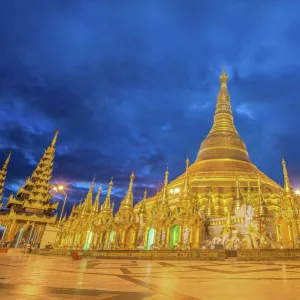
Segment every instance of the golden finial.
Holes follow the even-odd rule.
[[[130,177],[130,181],[127,194],[126,195],[124,199],[121,203],[121,205],[125,205],[127,207],[132,207],[133,203],[133,192],[132,194],[133,186],[133,181],[135,177],[134,174],[134,170],[133,170]]]
[[[147,197],[147,189],[145,189],[144,194],[144,199],[143,197],[144,201]]]
[[[222,73],[220,77],[221,84],[222,86],[226,86],[228,81],[228,76],[226,72],[225,67],[222,68]]]
[[[110,200],[113,184],[113,177],[111,177],[111,179],[109,183],[109,187],[107,193],[106,199],[105,199],[101,208],[101,210],[106,211],[110,210],[111,208]]]
[[[128,192],[132,192],[133,184],[134,178],[135,180],[134,170],[133,170],[130,176],[130,180]]]
[[[99,209],[100,200],[100,196],[102,188],[102,185],[100,185],[98,189],[94,204],[93,210],[98,213]]]
[[[188,156],[187,155],[186,162],[186,171],[188,169],[190,161]]]
[[[282,163],[284,179],[284,189],[285,193],[291,193],[292,191],[293,190],[290,182],[288,173],[285,160],[284,159],[282,155]]]
[[[91,184],[85,200],[83,204],[84,210],[82,211],[90,211],[92,210],[92,206],[93,206],[92,202],[94,187],[94,181],[95,177],[94,177],[92,182]]]
[[[57,129],[55,133],[55,135],[51,143],[51,147],[55,147],[55,146],[57,139],[58,133],[59,135],[59,130]]]
[[[8,156],[5,161],[2,169],[7,169],[8,164],[10,160],[12,152],[12,151],[11,149],[8,155]]]
[[[164,181],[165,187],[168,183],[168,175],[169,177],[168,165],[165,172],[165,179]]]

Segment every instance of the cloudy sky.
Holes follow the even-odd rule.
[[[300,17],[300,1],[254,0],[250,1],[190,0],[131,1],[53,0],[2,1],[0,13],[0,158],[3,162],[12,147],[13,151],[7,179],[6,196],[15,191],[31,172],[51,140],[56,129],[60,129],[55,162],[54,181],[67,184],[70,201],[79,201],[96,172],[96,184],[102,183],[105,194],[110,177],[114,176],[114,198],[116,203],[125,195],[131,170],[136,169],[135,202],[139,201],[146,186],[151,194],[162,184],[165,170],[168,163],[171,179],[184,172],[186,155],[194,160],[201,142],[211,127],[222,65],[226,67],[229,77],[229,86],[236,127],[246,143],[252,162],[276,181],[282,182],[281,155],[285,156],[294,186],[300,185]]]

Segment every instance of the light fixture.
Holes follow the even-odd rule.
[[[174,194],[178,194],[180,191],[180,189],[179,188],[175,188],[174,190]]]
[[[59,185],[58,188],[58,190],[62,191],[64,188],[62,185]]]
[[[169,192],[170,194],[174,194],[174,190],[172,189],[170,189]]]
[[[56,191],[57,191],[57,187],[53,187],[53,190]]]
[[[295,190],[295,194],[299,196],[300,194],[300,189],[299,188]]]

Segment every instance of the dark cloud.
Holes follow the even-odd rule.
[[[0,13],[0,156],[4,160],[10,147],[14,149],[8,175],[6,194],[16,189],[29,175],[51,140],[56,129],[60,129],[53,177],[56,182],[66,182],[69,187],[69,199],[78,202],[82,194],[86,192],[95,172],[97,184],[103,183],[105,195],[110,177],[114,176],[114,198],[118,204],[126,192],[131,170],[135,169],[136,175],[135,188],[136,201],[140,199],[146,187],[151,195],[162,184],[165,170],[168,164],[171,180],[183,172],[187,155],[193,160],[196,156],[201,141],[210,129],[219,85],[218,79],[222,66],[226,67],[230,77],[229,85],[236,126],[240,134],[246,142],[252,162],[277,181],[281,180],[281,153],[285,155],[295,186],[299,181],[297,175],[299,162],[297,153],[300,143],[297,137],[297,130],[300,126],[298,95],[300,78],[299,5],[294,1],[210,1],[206,2],[170,0],[146,3],[142,1],[84,1],[61,1],[41,2],[30,0],[24,2],[12,0],[2,6]]]

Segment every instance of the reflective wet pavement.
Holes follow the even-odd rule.
[[[121,300],[180,299],[223,300],[221,299],[266,300],[270,299],[293,300],[300,299],[300,262],[246,262],[228,261],[224,262],[180,261],[143,261],[121,260],[86,259],[79,261],[74,261],[69,257],[54,257],[33,255],[13,256],[2,255],[0,259],[0,299],[14,300],[41,299],[100,299]]]

